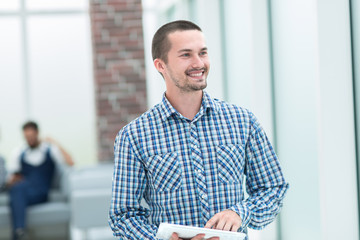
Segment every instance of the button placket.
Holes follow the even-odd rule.
[[[202,208],[202,212],[204,219],[208,219],[210,218],[209,214],[209,210],[208,197],[207,192],[206,181],[204,173],[202,158],[199,139],[198,137],[196,124],[192,123],[190,123],[190,128],[191,150],[191,156],[194,167],[195,172],[195,176],[199,198]]]

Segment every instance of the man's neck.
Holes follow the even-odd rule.
[[[30,149],[37,149],[35,148],[39,147],[40,143],[39,139],[36,143],[37,144],[31,145],[29,145]]]
[[[166,91],[166,97],[174,108],[182,115],[190,120],[192,120],[196,115],[199,111],[201,106],[203,94],[203,91],[199,90],[201,91],[187,92],[179,92],[175,93]]]

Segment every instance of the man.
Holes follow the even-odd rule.
[[[164,222],[224,230],[247,232],[247,227],[261,229],[274,220],[281,208],[283,199],[288,186],[283,177],[277,157],[263,130],[254,115],[247,110],[212,98],[203,90],[208,85],[206,80],[210,67],[207,47],[200,27],[188,21],[176,21],[164,25],[155,33],[152,44],[152,53],[155,67],[165,80],[166,90],[162,102],[123,128],[117,135],[114,147],[115,163],[113,180],[112,199],[109,222],[115,236],[125,239],[154,239],[160,222]],[[248,198],[244,198],[243,182],[246,176]],[[145,208],[140,202],[143,197],[150,208]],[[203,233],[192,238],[195,240],[204,238]],[[180,239],[177,234],[173,233],[171,239]]]
[[[74,163],[71,157],[60,145],[50,138],[45,142],[40,141],[39,136],[38,126],[35,122],[29,121],[23,125],[23,132],[28,146],[22,147],[18,153],[17,151],[15,158],[11,163],[10,172],[12,173],[8,180],[7,185],[9,189],[11,216],[12,214],[13,240],[25,239],[26,235],[25,230],[26,208],[29,206],[47,201],[48,195],[56,169],[56,165],[65,163],[71,167]]]

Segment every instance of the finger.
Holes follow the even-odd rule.
[[[220,240],[220,237],[210,237],[212,238],[208,238],[207,240]]]
[[[204,238],[205,234],[197,234],[196,236],[191,239],[192,240],[202,240]]]
[[[241,223],[236,223],[232,226],[231,231],[233,232],[237,232],[241,225]]]
[[[178,234],[176,233],[172,233],[172,234],[169,240],[179,240]]]
[[[219,219],[215,226],[214,225],[213,229],[223,230],[224,227],[226,223],[226,220],[222,218],[223,219]]]
[[[229,222],[225,222],[225,224],[222,229],[222,230],[226,231],[230,231],[231,227],[232,229],[233,224],[232,223],[228,221]]]
[[[219,219],[218,214],[216,214],[211,218],[210,218],[204,227],[205,228],[211,228],[217,223],[218,219]]]

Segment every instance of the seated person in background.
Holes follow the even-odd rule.
[[[47,201],[49,190],[52,184],[52,180],[55,173],[56,165],[65,163],[71,167],[74,163],[70,155],[56,142],[49,138],[45,141],[40,141],[37,123],[29,121],[23,125],[23,133],[27,143],[15,156],[9,167],[10,176],[7,182],[7,186],[9,190],[11,215],[12,215],[13,240],[25,239],[25,229],[26,225],[25,221],[26,217],[26,208],[29,206]]]

